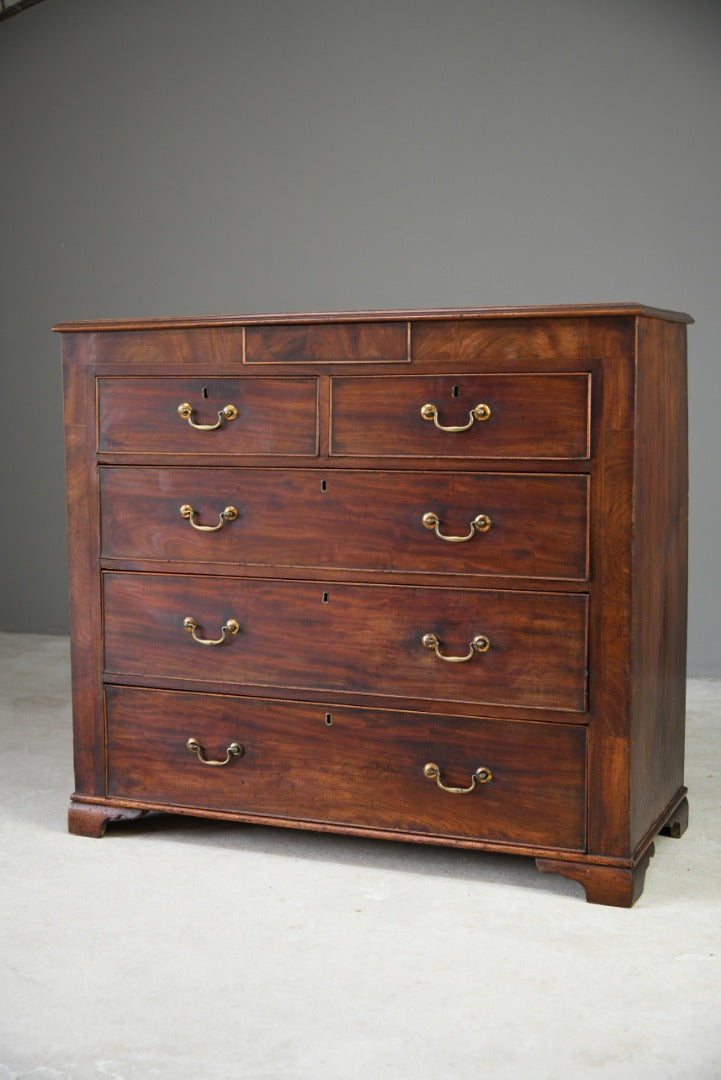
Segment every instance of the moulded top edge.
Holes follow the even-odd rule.
[[[204,328],[267,324],[288,324],[408,320],[479,319],[500,319],[542,317],[573,317],[642,316],[690,324],[695,320],[688,314],[630,302],[621,303],[496,307],[477,307],[397,310],[378,310],[235,315],[164,318],[112,319],[61,322],[52,328],[57,332],[106,332],[138,330]]]

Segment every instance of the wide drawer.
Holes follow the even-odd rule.
[[[108,745],[108,795],[114,798],[330,824],[582,850],[585,840],[585,729],[579,726],[474,719],[346,708],[335,704],[307,704],[107,686],[106,690]],[[474,787],[464,794],[446,792],[423,769],[436,764],[440,781],[448,787]],[[197,755],[212,761],[229,760],[225,766],[205,766]],[[187,748],[187,739],[195,739],[200,748],[191,753]],[[487,770],[476,783],[471,779],[479,767]],[[243,749],[228,752],[233,743]]]
[[[336,377],[332,379],[331,451],[333,455],[394,457],[419,456],[471,458],[584,459],[589,456],[589,409],[590,373],[558,374]]]
[[[107,673],[220,683],[379,695],[424,700],[478,702],[580,711],[585,710],[587,597],[575,594],[332,584],[318,582],[105,572],[104,577],[105,665]],[[445,662],[444,656],[467,656],[466,662]],[[222,643],[203,646],[197,639]],[[437,645],[426,639],[435,634]]]
[[[109,377],[97,379],[98,411],[98,451],[103,452],[234,455],[316,455],[318,442],[317,380],[313,378],[274,379],[258,377],[205,379],[199,378]]]
[[[587,572],[588,477],[569,475],[456,474],[440,472],[388,472],[124,467],[100,468],[102,554],[107,557],[204,562],[286,567],[307,567],[460,574],[498,574],[542,578],[585,579]]]

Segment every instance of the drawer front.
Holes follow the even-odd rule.
[[[442,701],[478,702],[581,711],[585,710],[587,601],[583,595],[361,585],[239,579],[108,572],[104,573],[105,665],[108,673],[260,686],[370,694]],[[186,618],[195,621],[194,637],[223,642],[216,646],[203,646],[184,628]],[[230,620],[237,620],[239,631],[222,630]],[[443,661],[448,656],[469,656],[465,662]],[[437,636],[437,646],[423,639],[431,633]]]
[[[394,457],[417,456],[472,458],[583,459],[589,457],[589,373],[570,374],[419,376],[340,377],[332,379],[332,414],[331,451],[334,455]],[[438,427],[465,428],[453,432]]]
[[[566,316],[491,319],[473,318],[434,320],[420,320],[412,324],[412,362],[453,363],[457,367],[466,363],[503,364],[505,369],[512,370],[514,365],[543,362],[547,365],[563,361],[576,363],[580,360],[592,360],[601,356],[616,357],[632,355],[635,348],[635,319],[614,316],[586,318],[569,312]]]
[[[579,726],[445,717],[348,708],[331,704],[304,704],[107,686],[109,796],[113,797],[297,820],[582,850],[585,842],[585,729]],[[436,764],[445,786],[469,787],[479,766],[489,771],[492,778],[463,794],[448,793],[424,773],[425,765]],[[222,762],[234,742],[243,749],[224,766],[208,767],[185,748],[189,738],[196,739],[203,757]]]
[[[587,575],[588,476],[349,471],[101,467],[102,553],[108,557],[217,562],[248,565],[463,574],[498,574],[527,577],[584,579]],[[228,506],[238,514],[221,517]]]
[[[312,456],[317,453],[318,437],[317,380],[313,378],[272,379],[251,377],[234,379],[108,377],[98,379],[98,448],[100,452],[217,454],[222,455],[293,455]]]
[[[409,362],[407,322],[371,322],[310,325],[250,326],[246,328],[245,361],[249,363],[299,362],[306,363]]]

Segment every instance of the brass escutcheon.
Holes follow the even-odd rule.
[[[448,786],[442,782],[438,765],[434,763],[427,763],[423,769],[424,776],[429,779],[435,779],[437,784],[443,791],[454,794],[464,794],[472,792],[477,784],[482,784],[489,783],[493,778],[491,770],[483,766],[479,766],[472,775],[470,786],[464,788],[460,787]]]
[[[210,431],[220,428],[225,421],[232,421],[237,417],[238,413],[237,407],[231,404],[224,406],[218,413],[218,421],[214,424],[199,424],[194,422],[192,418],[193,410],[192,406],[187,402],[179,405],[177,409],[178,415],[182,418],[186,420],[191,427],[197,430]]]

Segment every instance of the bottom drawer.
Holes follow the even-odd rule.
[[[580,726],[435,716],[319,704],[284,702],[113,686],[106,687],[109,797],[329,824],[581,850],[585,842],[585,729]],[[443,790],[427,764],[439,767],[438,779],[448,787],[473,789],[463,794]],[[187,748],[188,739],[197,740],[196,753]],[[234,742],[242,748],[237,754],[227,750]],[[205,765],[198,755],[208,760],[227,764]],[[472,779],[481,767],[487,771]]]

